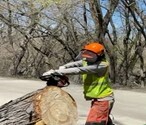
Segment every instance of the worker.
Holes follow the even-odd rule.
[[[114,103],[114,97],[113,90],[111,87],[109,77],[109,64],[107,60],[106,61],[104,46],[98,42],[97,41],[95,42],[91,42],[85,45],[77,57],[78,60],[73,62],[71,62],[59,67],[59,69],[55,70],[48,70],[50,71],[44,73],[43,76],[48,75],[50,75],[54,73],[58,73],[64,75],[71,75],[82,74],[84,92],[84,96],[86,100],[91,100],[91,107],[89,112],[87,118],[85,125],[113,125],[112,121],[109,116]]]

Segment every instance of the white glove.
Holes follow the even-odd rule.
[[[59,67],[60,71],[61,69],[65,69],[67,67],[63,66],[61,66]]]
[[[55,70],[52,69],[44,73],[43,74],[42,76],[45,76],[50,75],[56,72],[55,71]]]

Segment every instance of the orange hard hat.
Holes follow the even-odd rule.
[[[91,42],[93,43],[90,43],[86,45],[85,45],[83,49],[86,50],[88,50],[95,53],[99,55],[103,53],[104,51],[104,46],[102,44],[95,42]]]

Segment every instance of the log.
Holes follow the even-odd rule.
[[[76,125],[77,123],[77,116],[78,116],[76,103],[75,101],[70,94],[61,89],[61,88],[53,86],[47,86],[44,88],[31,93],[25,95],[15,100],[13,100],[5,104],[0,107],[0,125]]]

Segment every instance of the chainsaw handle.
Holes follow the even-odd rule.
[[[47,81],[47,86],[53,85],[54,86],[62,87],[66,87],[70,85],[69,80],[67,76],[56,73],[54,74],[42,76],[38,77],[43,81]]]
[[[53,76],[49,75],[44,75],[46,76],[40,76],[39,78],[43,81],[47,81]]]

